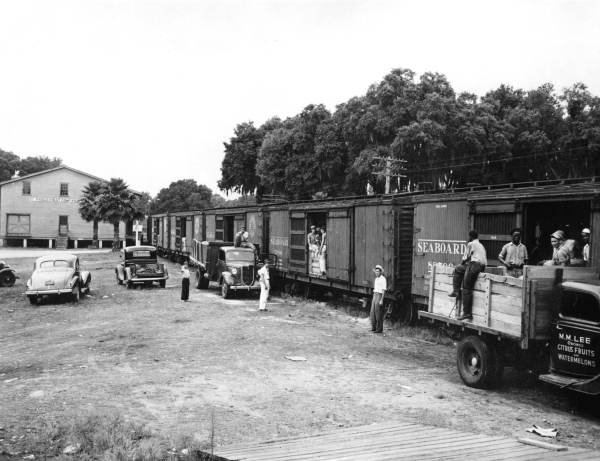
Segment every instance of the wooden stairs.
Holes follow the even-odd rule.
[[[68,245],[68,236],[58,236],[56,239],[56,249],[59,250],[63,250],[67,249]]]

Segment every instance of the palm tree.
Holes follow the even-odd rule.
[[[93,181],[83,188],[82,195],[79,201],[79,213],[84,220],[88,222],[93,222],[93,233],[92,244],[94,248],[98,248],[98,225],[102,217],[100,213],[99,200],[103,186],[101,182]]]
[[[119,231],[119,224],[130,220],[143,218],[144,215],[138,204],[139,200],[136,194],[129,190],[128,185],[120,178],[111,178],[111,180],[103,185],[99,201],[100,213],[103,221],[113,224],[113,251],[118,251],[120,246]]]

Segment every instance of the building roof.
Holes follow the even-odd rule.
[[[87,176],[97,181],[108,182],[104,179],[98,177],[73,168],[65,165],[60,165],[60,166],[45,170],[40,171],[26,175],[0,182],[0,186],[10,183],[28,179],[36,176],[56,171],[63,169],[69,170],[79,174]]]
[[[0,182],[0,187],[7,184],[24,180],[40,175],[64,169],[86,176],[94,180],[99,182],[108,183],[109,181],[91,174],[76,169],[65,165],[60,165],[60,166],[45,170],[40,171],[26,175]],[[140,195],[140,192],[134,190],[130,188],[128,189],[135,194]]]

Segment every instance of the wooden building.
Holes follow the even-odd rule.
[[[58,167],[11,179],[0,183],[0,246],[32,246],[53,248],[57,246],[67,248],[79,248],[92,243],[93,224],[82,219],[79,213],[79,201],[84,187],[93,181],[106,181],[93,175],[63,165]],[[113,238],[113,225],[106,223],[99,223],[99,235],[100,245],[110,246]],[[125,225],[121,223],[120,230],[121,239],[125,237]]]

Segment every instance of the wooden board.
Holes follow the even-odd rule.
[[[501,461],[519,459],[553,460],[558,461],[570,459],[600,459],[600,453],[588,449],[561,447],[559,452],[552,444],[539,446],[521,443],[515,439],[505,437],[474,434],[444,428],[428,426],[406,422],[387,422],[363,426],[341,429],[331,432],[215,448],[214,455],[220,460],[260,461],[343,460],[351,461],[366,460],[378,461],[403,459],[434,460],[493,459]]]
[[[478,277],[473,294],[473,321],[468,323],[475,326],[490,328],[511,336],[522,337],[523,299],[522,280],[507,276],[483,273]],[[460,311],[456,299],[448,296],[452,289],[452,274],[453,268],[435,265],[432,272],[433,282],[430,286],[430,307],[429,312],[450,317],[456,317]]]

